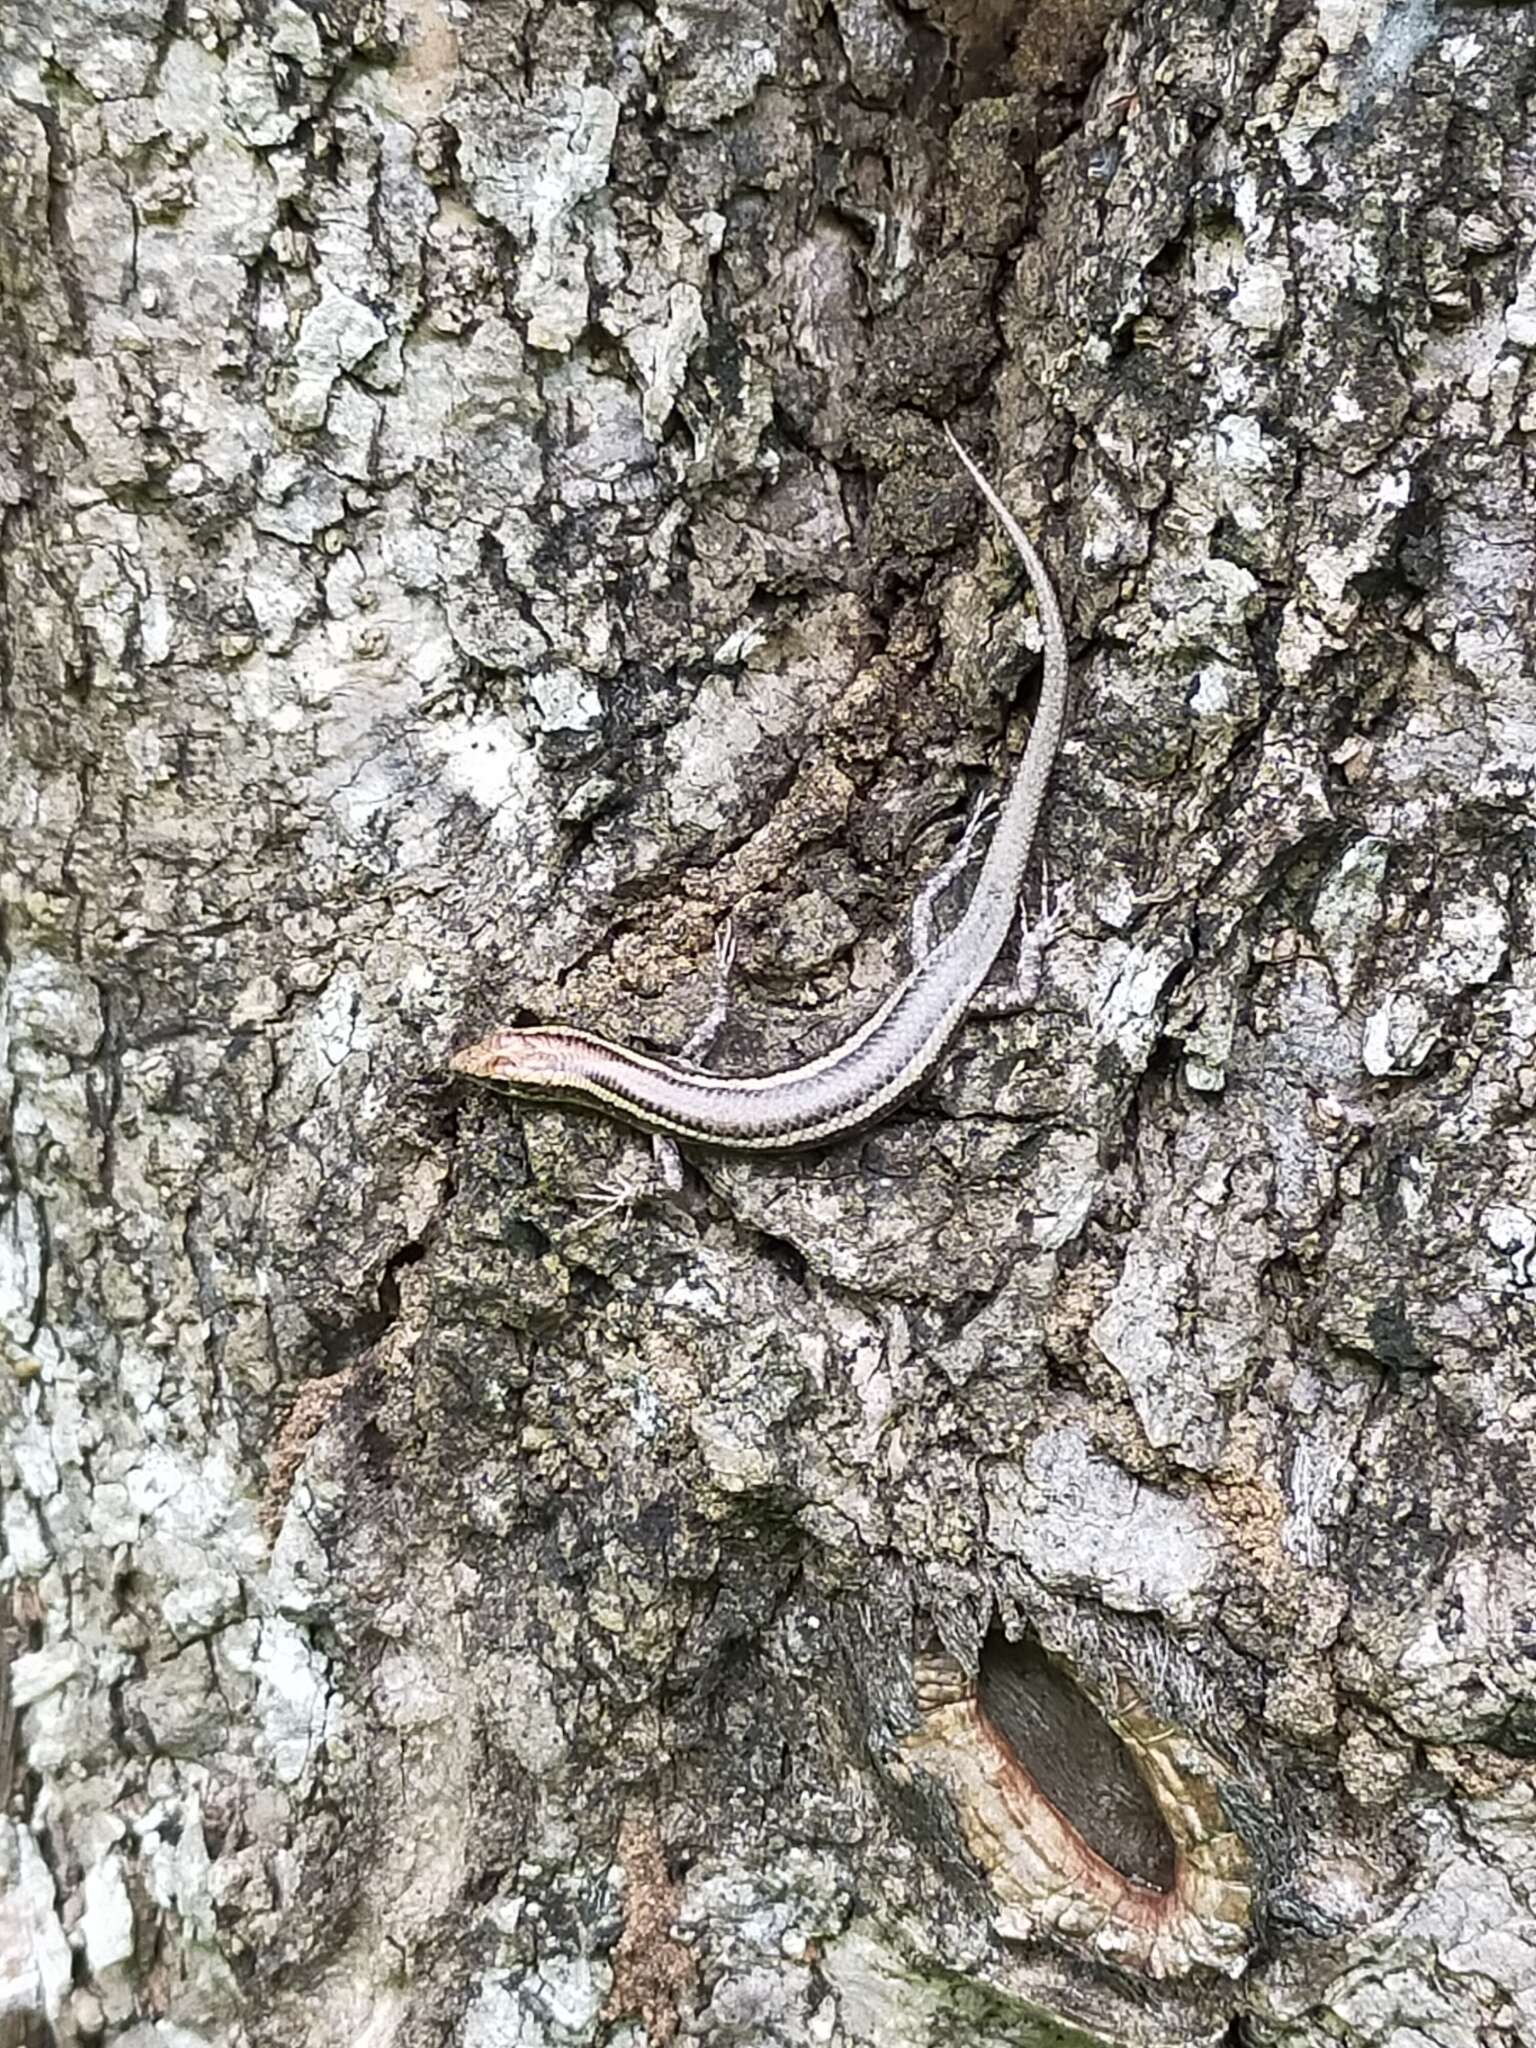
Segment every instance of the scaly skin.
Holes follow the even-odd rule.
[[[1001,810],[967,908],[953,930],[918,962],[873,1015],[832,1051],[795,1068],[758,1076],[720,1077],[682,1067],[596,1035],[558,1025],[496,1031],[450,1058],[451,1071],[518,1096],[589,1105],[668,1138],[735,1150],[785,1151],[821,1145],[879,1119],[930,1073],[989,974],[1009,934],[1065,720],[1067,676],[1065,632],[1056,596],[1041,560],[991,484],[951,434],[950,443],[1008,534],[1030,577],[1044,632],[1044,675],[1034,724]]]

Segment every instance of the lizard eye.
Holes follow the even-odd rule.
[[[565,1066],[560,1049],[545,1032],[508,1030],[498,1034],[497,1071],[492,1077],[513,1088],[546,1088],[558,1085],[565,1073]]]
[[[530,1080],[536,1083],[544,1077],[540,1053],[528,1044],[529,1033],[501,1029],[454,1054],[449,1061],[450,1071],[492,1086],[515,1087]]]

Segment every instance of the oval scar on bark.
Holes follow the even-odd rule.
[[[1151,1791],[1129,1751],[1088,1696],[1031,1640],[1012,1642],[995,1628],[982,1644],[976,1699],[987,1729],[1029,1776],[1040,1793],[1096,1855],[1126,1878],[1154,1892],[1171,1893],[1176,1880],[1176,1847]]]
[[[1168,1720],[1140,1697],[1127,1675],[1111,1679],[1106,1693],[1092,1692],[1035,1637],[1013,1644],[995,1627],[981,1645],[974,1675],[942,1647],[914,1650],[913,1675],[917,1723],[901,1744],[901,1759],[935,1774],[950,1792],[961,1835],[992,1890],[992,1929],[1004,1939],[1032,1940],[1044,1934],[1081,1943],[1107,1961],[1166,1980],[1208,1970],[1236,1978],[1246,1967],[1254,1932],[1253,1872],[1248,1847],[1226,1811],[1221,1789],[1230,1769],[1191,1730]]]

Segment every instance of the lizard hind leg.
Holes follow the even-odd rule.
[[[1044,952],[1060,932],[1073,910],[1073,892],[1069,882],[1052,889],[1047,868],[1042,860],[1040,912],[1032,926],[1029,922],[1021,896],[1019,908],[1020,938],[1016,971],[1010,981],[980,990],[971,1003],[971,1013],[983,1017],[1011,1015],[1029,1007],[1038,995],[1041,961]]]
[[[933,949],[935,941],[935,912],[938,901],[944,892],[957,878],[970,860],[976,839],[997,812],[998,800],[994,794],[985,793],[977,798],[959,841],[940,867],[917,895],[910,913],[910,955],[914,965],[920,964]]]

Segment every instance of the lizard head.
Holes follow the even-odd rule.
[[[488,1085],[518,1092],[544,1093],[559,1088],[568,1075],[558,1033],[544,1029],[500,1029],[452,1055],[447,1063],[451,1072]]]

